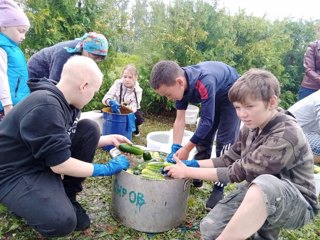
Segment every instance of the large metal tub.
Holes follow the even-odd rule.
[[[134,175],[123,171],[113,176],[112,188],[111,213],[114,218],[122,224],[126,226],[142,232],[154,233],[166,231],[178,226],[185,220],[187,208],[187,200],[190,189],[190,180],[177,179],[155,180],[144,179],[138,175]]]

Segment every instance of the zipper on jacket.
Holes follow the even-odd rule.
[[[18,87],[19,89],[20,81],[21,77],[19,75],[17,83],[15,90],[15,97],[17,97]]]

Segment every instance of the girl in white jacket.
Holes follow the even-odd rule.
[[[133,64],[128,64],[130,65],[125,66],[123,70],[121,79],[117,79],[113,84],[102,100],[102,103],[105,105],[110,106],[110,100],[116,101],[118,103],[124,105],[132,110],[136,118],[135,122],[136,126],[136,131],[132,133],[136,136],[140,134],[138,126],[142,124],[144,120],[140,108],[140,101],[141,103],[143,89],[139,85],[138,80],[137,82],[138,76],[138,72],[136,68]]]

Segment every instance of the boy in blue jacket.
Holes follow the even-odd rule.
[[[194,66],[181,67],[173,61],[160,61],[153,67],[150,82],[151,86],[159,95],[167,97],[170,100],[175,100],[177,112],[173,128],[173,140],[172,151],[167,160],[172,161],[173,154],[176,154],[179,159],[187,159],[191,150],[196,146],[197,152],[194,159],[207,159],[211,157],[212,145],[216,134],[216,156],[220,156],[221,152],[230,145],[234,143],[239,131],[240,121],[232,104],[228,98],[228,91],[234,83],[239,77],[237,71],[230,66],[222,62],[212,61],[202,62]],[[189,103],[201,105],[201,119],[197,129],[191,139],[185,146],[181,146],[185,125],[185,113]],[[223,198],[223,184],[216,183],[213,188],[213,192],[206,204],[206,208],[213,208],[217,202]],[[194,186],[201,186],[203,181],[194,181]]]

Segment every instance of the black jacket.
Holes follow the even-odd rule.
[[[0,199],[4,197],[7,192],[11,190],[15,181],[25,175],[41,171],[51,171],[49,167],[57,165],[65,161],[71,156],[70,149],[71,144],[70,135],[75,132],[77,124],[80,114],[79,110],[68,104],[61,91],[56,87],[54,82],[47,79],[35,79],[28,82],[32,94],[14,107],[8,114],[0,124]]]

